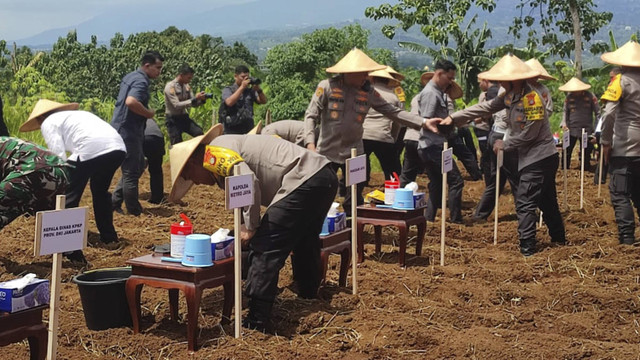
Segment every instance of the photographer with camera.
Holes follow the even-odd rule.
[[[205,103],[207,99],[213,96],[202,91],[198,93],[194,96],[193,92],[189,84],[194,75],[194,69],[184,63],[180,68],[178,76],[173,80],[167,83],[164,90],[166,114],[166,124],[171,146],[182,141],[182,133],[187,133],[193,137],[203,135],[203,129],[190,118],[187,111],[188,107],[196,107]]]
[[[260,86],[261,80],[257,78],[250,77],[249,69],[245,65],[240,65],[235,68],[235,73],[234,77],[235,81],[232,85],[225,87],[222,92],[222,101],[219,111],[219,121],[224,125],[224,134],[246,134],[254,127],[253,112],[253,103],[264,104],[268,101]]]

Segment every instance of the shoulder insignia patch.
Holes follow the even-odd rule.
[[[621,80],[621,74],[617,74],[614,78],[609,84],[607,88],[601,98],[601,100],[612,101],[618,101],[622,95]]]
[[[173,87],[171,87],[170,92],[172,95],[175,95],[175,88]]]
[[[402,88],[402,87],[399,86],[394,89],[394,92],[398,98],[399,101],[404,102],[406,101],[406,96]]]
[[[323,95],[324,91],[325,90],[321,87],[319,87],[317,88],[315,93],[316,97],[319,97]]]
[[[522,100],[526,119],[527,120],[531,121],[544,120],[545,110],[541,99],[537,92],[531,91],[530,93],[526,94]]]

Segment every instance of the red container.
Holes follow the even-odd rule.
[[[385,192],[384,190],[385,198],[385,204],[387,205],[391,205],[394,203],[395,195],[395,190],[399,188],[399,181],[395,180],[386,180],[384,184],[385,186]]]
[[[180,215],[184,221],[179,223],[175,223],[171,224],[171,257],[182,258],[183,256],[185,241],[187,235],[192,234],[193,230],[193,226],[187,216],[182,213]]]

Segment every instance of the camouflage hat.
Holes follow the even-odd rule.
[[[40,129],[40,125],[37,120],[37,118],[43,115],[53,111],[76,110],[80,107],[78,103],[74,103],[64,104],[49,100],[45,99],[40,99],[36,104],[29,117],[25,123],[20,126],[19,131],[24,132],[34,131]]]

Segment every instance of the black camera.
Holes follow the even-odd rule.
[[[261,83],[261,79],[253,77],[250,77],[250,80],[249,85],[260,85]]]
[[[206,99],[210,99],[213,98],[213,94],[211,93],[205,93],[204,95]]]

